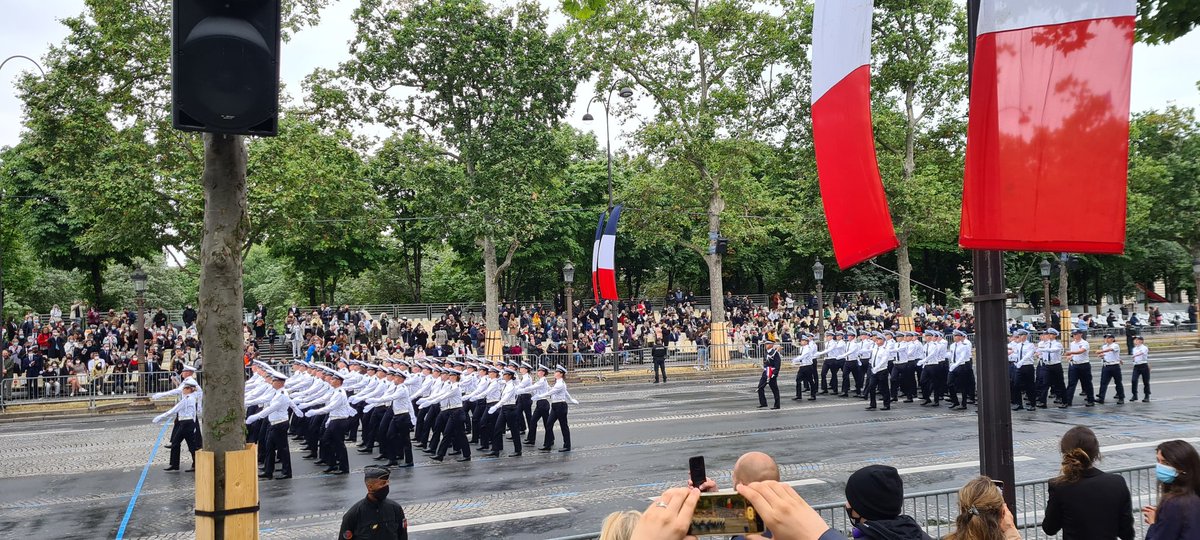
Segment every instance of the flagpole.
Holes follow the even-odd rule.
[[[974,290],[973,302],[976,321],[975,329],[979,387],[978,396],[978,427],[981,474],[1004,483],[1003,496],[1010,509],[1015,508],[1015,470],[1012,429],[1012,412],[1009,407],[1009,394],[1005,337],[1006,303],[1007,297],[1004,280],[1002,251],[974,250],[972,254]],[[968,32],[968,89],[969,93],[975,55],[975,49],[981,0],[967,0]]]

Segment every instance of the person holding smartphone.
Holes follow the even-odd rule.
[[[1015,526],[1014,519],[1003,499],[1001,490],[1002,484],[985,476],[979,476],[968,482],[958,493],[959,516],[955,519],[955,531],[946,536],[946,540],[1020,540],[1021,537]]]

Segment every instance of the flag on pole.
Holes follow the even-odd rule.
[[[615,246],[617,227],[622,210],[622,205],[615,205],[608,214],[602,212],[597,229],[597,235],[593,251],[593,288],[595,301],[618,299],[615,268]]]
[[[873,0],[818,0],[815,7],[812,56],[813,132],[821,196],[837,263],[843,269],[893,249],[898,246],[878,168],[872,126],[870,100],[870,47],[873,7]]]
[[[970,99],[960,243],[963,248],[1055,252],[1122,253],[1125,240],[1126,190],[1132,54],[1136,0],[982,0],[980,10]]]

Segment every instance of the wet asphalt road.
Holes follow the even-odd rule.
[[[582,403],[571,407],[573,453],[527,453],[522,457],[439,463],[417,456],[417,467],[393,473],[391,497],[405,506],[413,538],[493,538],[544,539],[596,531],[606,513],[621,509],[645,509],[649,498],[686,481],[688,456],[705,455],[710,476],[727,488],[732,464],[743,451],[760,450],[777,457],[785,481],[805,480],[797,488],[812,504],[841,501],[844,480],[854,469],[877,462],[915,471],[903,473],[907,492],[957,487],[977,473],[976,413],[900,404],[888,412],[865,412],[860,400],[821,397],[817,402],[792,401],[794,373],[789,368],[781,379],[784,406],[778,411],[756,409],[755,379],[703,382],[643,383],[572,391]],[[121,417],[0,425],[0,538],[114,539],[142,470],[161,430],[146,417]],[[1154,463],[1153,441],[1200,436],[1200,354],[1183,354],[1154,361],[1153,402],[1013,413],[1017,480],[1045,478],[1057,473],[1057,438],[1069,427],[1080,423],[1094,427],[1105,446],[1123,445],[1105,454],[1105,469]],[[332,539],[344,510],[363,495],[361,467],[374,461],[351,450],[352,476],[327,476],[293,450],[295,479],[260,482],[262,538]],[[153,539],[191,538],[193,489],[191,474],[164,472],[168,450],[159,448],[122,538]]]

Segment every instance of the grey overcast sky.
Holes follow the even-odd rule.
[[[1200,76],[1200,30],[1169,45],[1152,47],[1140,44],[1135,47],[1133,72],[1132,109],[1136,111],[1163,107],[1172,102],[1187,107],[1200,107],[1200,92],[1196,85]],[[355,32],[349,16],[358,3],[354,0],[334,0],[323,13],[320,25],[302,31],[282,47],[281,77],[288,91],[294,95],[299,93],[301,79],[316,67],[333,67],[347,58],[348,42]],[[0,22],[0,58],[18,54],[41,59],[50,44],[60,42],[66,35],[66,29],[58,20],[84,12],[83,0],[0,0],[0,9],[5,15]],[[13,83],[23,70],[37,70],[28,61],[13,59],[0,73],[0,147],[16,144],[20,137],[22,114]],[[592,94],[592,85],[585,83],[579,89],[570,122],[583,130],[596,130],[596,136],[603,137],[603,128],[598,121],[590,124],[579,121]],[[552,10],[551,25],[563,25],[563,18],[554,8],[556,0],[540,0]],[[621,126],[614,124],[614,146],[620,146]]]

